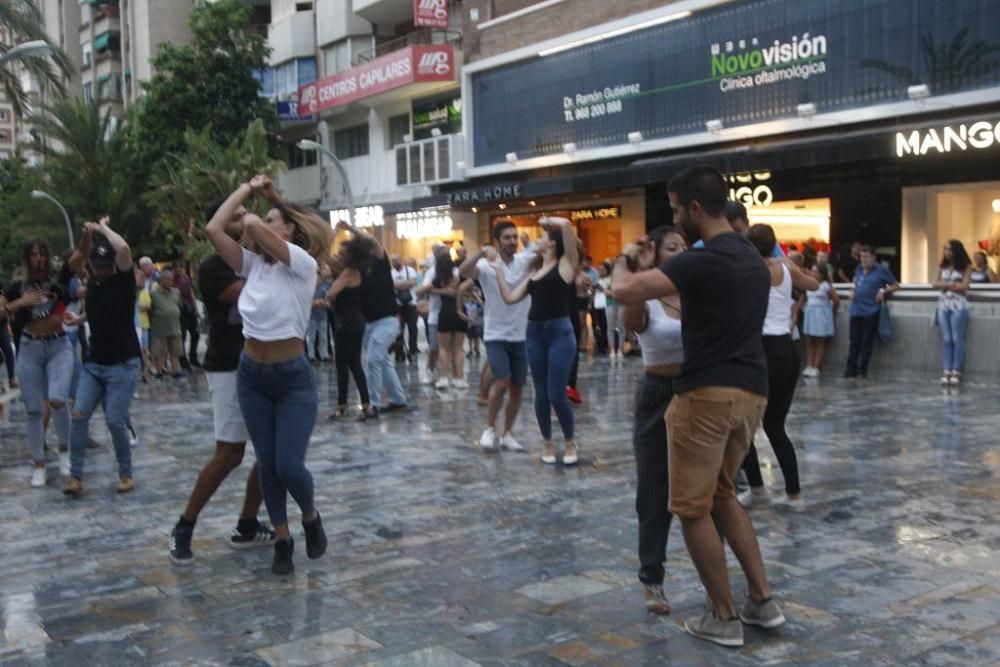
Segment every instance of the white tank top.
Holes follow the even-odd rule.
[[[646,329],[641,333],[637,334],[641,348],[644,367],[673,364],[680,364],[684,361],[681,321],[668,316],[661,302],[657,299],[653,299],[646,302],[649,313]]]
[[[792,310],[792,286],[790,274],[788,267],[782,264],[783,279],[778,286],[771,286],[769,293],[768,307],[763,327],[763,336],[781,336],[790,334]]]

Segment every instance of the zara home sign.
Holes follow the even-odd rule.
[[[895,142],[897,157],[902,158],[909,155],[924,156],[931,153],[942,154],[972,150],[983,150],[1000,145],[1000,122],[979,121],[972,123],[896,133]]]

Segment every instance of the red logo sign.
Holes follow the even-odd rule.
[[[427,27],[447,29],[449,26],[449,17],[448,0],[414,0],[414,25],[417,27]]]
[[[453,46],[443,45],[411,46],[378,58],[365,64],[354,67],[300,88],[298,101],[299,115],[309,115],[383,92],[414,83],[448,81],[455,80],[455,63]]]

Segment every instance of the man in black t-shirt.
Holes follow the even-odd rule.
[[[669,508],[681,521],[686,544],[714,607],[699,620],[688,620],[684,625],[691,635],[726,646],[743,646],[742,622],[770,628],[785,622],[780,610],[772,600],[756,536],[748,515],[736,500],[733,482],[763,415],[767,393],[767,368],[761,338],[770,289],[770,273],[756,250],[731,227],[724,214],[728,188],[721,174],[706,165],[681,171],[667,186],[675,221],[693,242],[703,238],[705,246],[673,257],[659,268],[639,273],[629,272],[641,247],[629,246],[616,264],[613,283],[615,300],[627,304],[680,293],[682,309],[682,338],[685,358],[666,417],[668,430]],[[748,578],[750,595],[738,617],[733,603],[723,546],[712,517],[718,521]]]
[[[89,258],[91,279],[88,286],[87,312],[90,329],[89,354],[83,365],[72,412],[72,425],[70,435],[70,477],[63,494],[75,496],[83,492],[82,479],[91,416],[99,405],[103,405],[107,425],[111,435],[118,466],[118,493],[126,493],[134,489],[129,428],[129,411],[141,370],[140,349],[134,326],[136,290],[131,251],[126,239],[110,228],[106,216],[98,223],[89,222],[85,224],[79,247],[69,259],[70,270],[76,274],[85,258]],[[95,233],[102,237],[94,240]]]
[[[237,369],[243,346],[242,322],[237,304],[244,282],[219,255],[211,255],[199,267],[198,282],[209,320],[209,344],[203,364],[212,397],[216,447],[213,457],[199,474],[185,510],[171,532],[169,548],[171,562],[180,566],[191,565],[194,560],[191,544],[194,527],[200,512],[221,484],[242,462],[248,437],[236,391]],[[274,545],[276,533],[257,519],[262,497],[256,462],[247,479],[244,503],[237,526],[230,539],[231,548],[242,549]],[[246,210],[240,206],[227,226],[228,235],[238,241],[242,233],[242,217]],[[219,207],[214,205],[205,213],[210,219]]]

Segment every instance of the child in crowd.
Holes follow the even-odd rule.
[[[807,358],[803,376],[814,378],[819,376],[828,341],[835,334],[834,314],[839,305],[839,297],[830,283],[829,278],[821,267],[814,265],[809,270],[810,275],[820,282],[819,289],[806,292],[806,301],[804,323],[804,333],[806,337]]]
[[[480,344],[483,332],[483,298],[481,290],[477,284],[464,303],[464,307],[466,315],[469,319],[468,336],[470,347],[469,351],[466,356],[468,358],[480,358]]]

